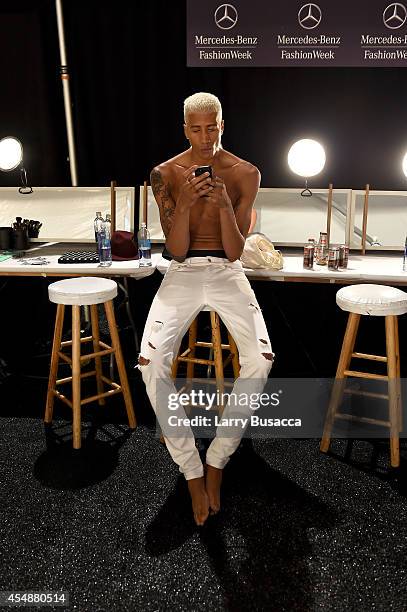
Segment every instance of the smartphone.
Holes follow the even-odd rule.
[[[209,173],[210,176],[207,178],[213,178],[212,169],[212,167],[210,166],[199,166],[195,171],[195,177],[196,177],[200,176],[206,172],[210,172]]]

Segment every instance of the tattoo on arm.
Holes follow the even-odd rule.
[[[163,227],[164,234],[167,236],[171,228],[172,222],[172,217],[174,216],[175,204],[170,195],[169,186],[164,181],[160,171],[156,169],[153,169],[150,175],[150,181],[154,195],[159,206],[161,222]]]

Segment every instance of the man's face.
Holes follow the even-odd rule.
[[[189,140],[193,150],[199,157],[211,159],[220,147],[221,136],[223,132],[224,124],[220,114],[215,112],[211,113],[197,113],[193,112],[188,114],[184,126],[185,135]]]

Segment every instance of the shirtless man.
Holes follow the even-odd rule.
[[[252,208],[260,184],[260,173],[256,167],[222,148],[221,139],[224,128],[221,105],[217,97],[207,93],[196,93],[184,101],[184,132],[191,145],[187,150],[154,168],[151,174],[151,184],[159,208],[161,224],[166,238],[165,248],[172,260],[150,309],[142,339],[139,365],[151,403],[161,425],[166,416],[163,399],[157,400],[156,380],[160,380],[170,394],[176,392],[171,376],[171,366],[183,336],[198,313],[206,304],[217,312],[235,339],[239,351],[240,373],[231,392],[242,392],[244,379],[254,380],[256,391],[261,392],[270,371],[274,357],[265,323],[254,293],[239,261],[250,225]],[[217,513],[220,508],[220,491],[223,468],[239,444],[243,431],[222,438],[219,429],[207,452],[205,474],[190,427],[186,427],[175,436],[165,435],[165,442],[172,457],[187,480],[196,524],[203,525],[209,514]],[[198,166],[212,166],[213,178],[207,172],[201,176],[194,176]],[[227,419],[229,405],[222,414]]]

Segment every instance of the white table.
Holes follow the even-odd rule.
[[[41,256],[45,257],[51,263],[43,265],[23,265],[19,259],[10,259],[0,262],[0,276],[40,276],[45,277],[50,276],[67,277],[78,276],[131,277],[138,279],[152,275],[155,271],[158,260],[162,258],[160,254],[152,254],[152,266],[139,267],[139,260],[123,261],[113,261],[111,266],[107,267],[101,267],[97,264],[59,264],[57,260],[60,255],[68,250],[82,250],[73,244],[60,250],[59,254],[47,255],[47,247],[54,246],[54,250],[59,248],[55,243],[36,247],[26,251],[25,258]]]
[[[350,255],[347,270],[329,271],[327,265],[323,266],[314,265],[314,270],[303,269],[303,256],[296,254],[287,254],[283,252],[284,260],[284,266],[282,270],[251,269],[243,268],[247,278],[254,280],[300,282],[313,282],[347,284],[358,283],[373,283],[395,285],[402,285],[407,284],[407,272],[402,271],[402,254],[384,255],[378,253],[366,255]],[[157,268],[163,275],[168,267],[169,261],[161,257],[157,262]]]

